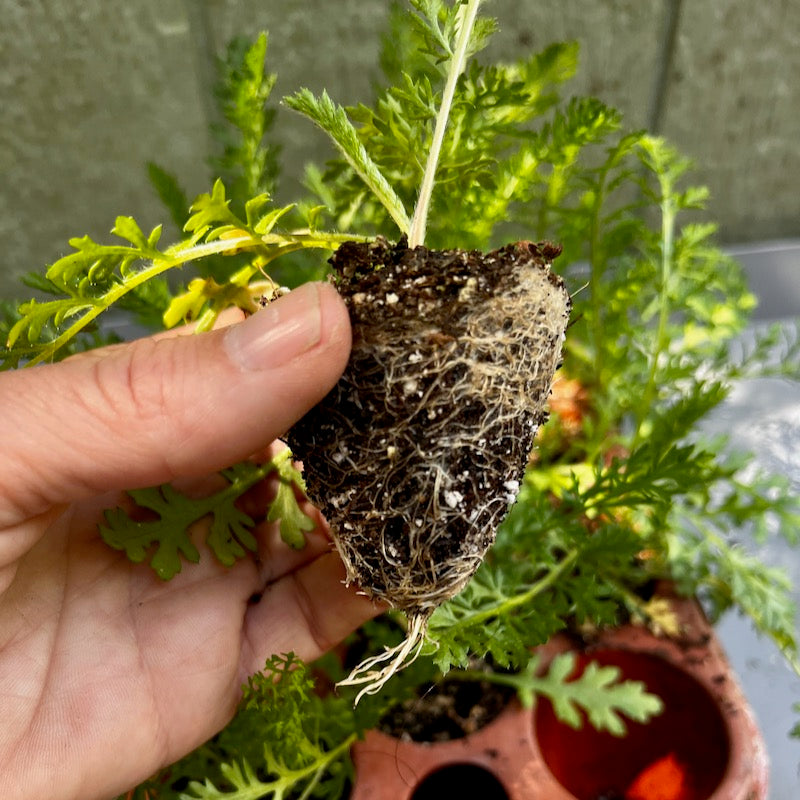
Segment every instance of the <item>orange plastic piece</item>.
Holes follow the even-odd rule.
[[[632,782],[625,795],[626,800],[692,800],[685,768],[680,763],[674,754],[669,754],[646,767]]]

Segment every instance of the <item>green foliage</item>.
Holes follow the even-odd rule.
[[[276,110],[270,99],[276,76],[266,70],[267,34],[262,32],[252,43],[239,36],[229,43],[224,57],[218,61],[219,78],[214,90],[222,120],[211,125],[210,133],[216,147],[209,160],[212,185],[220,181],[225,188],[226,201],[235,217],[247,217],[247,206],[253,199],[274,195],[278,180],[280,148],[268,139],[274,123]],[[190,305],[195,316],[201,315],[200,307],[213,296],[215,305],[238,304],[242,295],[234,288],[230,295],[227,290],[228,284],[241,285],[265,266],[256,252],[234,250],[220,255],[212,253],[195,264],[199,277],[189,292],[195,302]],[[177,178],[161,166],[150,162],[148,169],[150,181],[177,228],[183,229],[192,210],[191,205]],[[272,279],[279,285],[295,286],[305,281],[322,277],[325,268],[318,259],[301,257],[288,268],[281,263],[273,263],[270,269]],[[292,227],[316,230],[313,206],[308,207],[306,214],[294,212],[291,204],[280,213]]]
[[[239,712],[231,724],[213,739],[137,789],[136,800],[155,798],[162,800],[207,800],[221,798],[228,800],[282,800],[290,798],[334,800],[345,796],[353,773],[348,750],[357,737],[352,702],[334,696],[320,697],[309,669],[292,654],[271,656],[262,672],[252,677],[245,686]],[[207,776],[201,781],[196,777]]]
[[[190,240],[162,251],[157,247],[161,231],[159,226],[146,236],[131,217],[118,217],[112,233],[130,243],[126,245],[100,245],[87,236],[69,240],[75,252],[60,259],[48,268],[45,276],[59,299],[44,301],[31,300],[20,305],[18,311],[19,318],[7,335],[6,346],[12,349],[17,346],[21,357],[31,364],[52,360],[79,334],[93,324],[102,313],[117,303],[124,305],[124,299],[152,281],[170,269],[213,252],[222,252],[233,247],[228,242],[199,245],[196,240]]]
[[[485,247],[496,229],[529,201],[534,186],[546,183],[541,143],[529,125],[557,103],[556,86],[573,75],[577,65],[577,44],[557,44],[516,64],[471,65],[459,79],[437,172],[427,238],[431,246]],[[457,26],[454,14],[444,2],[415,2],[412,26],[397,5],[393,14],[392,52],[383,59],[395,84],[379,89],[375,103],[346,109],[357,139],[352,148],[365,147],[371,159],[392,186],[406,209],[416,202],[447,71],[453,54]],[[395,236],[397,229],[383,206],[364,189],[364,182],[352,165],[353,155],[332,163],[321,178],[328,186],[328,193],[320,193],[333,212],[335,224]],[[494,27],[493,21],[479,18],[473,33],[470,52],[479,52]],[[573,124],[592,127],[598,124],[587,112]],[[313,177],[310,182],[315,187],[321,182]],[[591,101],[595,110],[602,104]]]
[[[204,800],[211,798],[345,798],[353,772],[348,750],[362,730],[374,726],[389,704],[386,698],[367,698],[363,705],[354,709],[351,696],[320,695],[310,669],[291,654],[271,656],[263,671],[251,677],[244,689],[239,712],[230,725],[209,742],[138,789],[151,791],[153,797]],[[580,677],[574,678],[576,662],[573,654],[557,655],[546,673],[541,674],[539,657],[530,658],[520,673],[465,671],[453,673],[448,678],[462,681],[487,680],[514,688],[528,707],[540,696],[550,699],[559,718],[578,728],[583,723],[582,710],[593,725],[616,735],[624,735],[624,717],[643,723],[662,710],[662,702],[637,681],[621,681],[619,669],[590,662]],[[400,699],[412,683],[402,674],[393,692],[394,700]],[[413,681],[418,686],[442,678],[418,669]],[[385,636],[387,626],[372,622],[373,634]],[[203,782],[194,779],[199,773],[207,776]],[[333,666],[335,676],[342,668]]]
[[[409,226],[409,221],[402,203],[363,145],[343,108],[334,104],[325,91],[318,99],[308,89],[303,89],[293,96],[285,98],[286,104],[291,108],[307,116],[324,130],[333,140],[350,166],[387,211],[402,233],[407,233]]]
[[[279,170],[278,163],[279,149],[265,138],[274,124],[275,109],[267,105],[277,76],[265,70],[268,36],[263,31],[253,43],[240,36],[228,44],[226,55],[219,65],[220,79],[216,88],[218,105],[228,125],[213,126],[212,130],[221,150],[221,154],[211,159],[211,166],[227,185],[239,214],[249,198],[274,192]]]
[[[275,498],[270,504],[266,519],[270,522],[279,522],[281,538],[290,546],[296,549],[302,549],[305,544],[304,532],[309,532],[315,528],[315,523],[298,506],[296,496],[296,487],[302,487],[301,475],[297,472],[293,481],[282,480],[278,485]]]
[[[657,696],[647,692],[643,682],[629,680],[621,681],[621,669],[614,666],[602,666],[595,661],[590,661],[580,675],[576,678],[577,657],[574,652],[565,652],[554,657],[546,674],[540,675],[540,656],[533,656],[523,670],[516,674],[492,673],[482,679],[514,687],[524,707],[532,708],[538,695],[551,700],[556,716],[563,722],[576,729],[582,728],[581,709],[585,712],[590,724],[599,731],[607,731],[616,736],[623,736],[627,733],[622,715],[642,724],[663,711],[663,704]]]
[[[608,625],[621,621],[620,604],[627,600],[626,592],[651,578],[648,568],[637,558],[648,542],[639,532],[611,520],[589,532],[583,510],[566,496],[562,505],[554,505],[529,482],[501,527],[494,550],[467,587],[460,594],[434,612],[428,634],[433,646],[432,657],[442,672],[454,666],[465,667],[471,655],[488,656],[498,666],[519,669],[527,663],[531,649],[574,622]]]
[[[16,340],[9,344],[11,331],[20,324],[22,317],[19,306],[7,301],[0,301],[0,372],[19,368],[49,349],[57,334],[53,325],[49,322],[45,322],[38,334],[38,341],[34,342]],[[52,357],[54,360],[119,342],[120,338],[111,327],[101,330],[95,324],[88,324]],[[45,292],[56,291],[42,276],[32,275],[22,280],[28,285]],[[135,307],[135,302],[131,302],[131,308]]]
[[[216,493],[202,498],[188,497],[170,485],[134,490],[128,493],[135,505],[133,513],[120,507],[105,512],[105,523],[100,528],[101,537],[109,546],[123,551],[132,562],[140,563],[146,560],[161,579],[168,580],[181,571],[181,556],[193,563],[200,561],[200,554],[190,535],[192,526],[200,520],[210,516],[205,542],[219,561],[226,567],[258,548],[252,530],[257,522],[237,507],[236,502],[249,488],[271,476],[277,477],[276,496],[270,504],[267,514],[267,521],[279,521],[281,537],[290,547],[301,548],[305,545],[304,532],[312,530],[316,525],[297,504],[296,491],[304,489],[302,478],[290,461],[290,451],[286,450],[263,464],[243,462],[221,473],[228,485]]]
[[[210,329],[223,309],[236,305],[252,313],[264,285],[251,286],[251,279],[278,257],[305,249],[332,249],[353,236],[321,233],[314,230],[280,233],[274,231],[277,221],[294,207],[269,208],[269,195],[259,195],[245,203],[245,220],[231,211],[224,184],[218,179],[210,193],[200,195],[191,207],[192,215],[186,223],[187,238],[162,250],[158,246],[161,234],[160,225],[146,235],[132,217],[118,217],[112,232],[129,244],[101,245],[87,236],[69,240],[75,252],[56,261],[44,274],[50,290],[60,298],[47,301],[31,300],[19,306],[17,321],[10,327],[5,346],[13,352],[4,356],[10,365],[24,361],[30,365],[55,359],[77,336],[91,327],[100,315],[113,307],[134,312],[141,318],[160,312],[167,326],[197,318],[199,331]],[[230,276],[222,286],[212,280],[193,285],[188,292],[172,298],[161,278],[166,272],[217,254],[234,255],[245,250],[253,255],[250,264]]]

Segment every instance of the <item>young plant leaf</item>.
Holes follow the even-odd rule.
[[[469,0],[457,8],[455,20],[456,38],[447,71],[447,80],[445,85],[417,202],[408,233],[410,247],[414,248],[424,243],[431,197],[442,146],[458,79],[464,69],[468,55],[468,49],[481,0]]]
[[[199,552],[187,533],[189,527],[207,513],[207,508],[198,509],[194,503],[168,485],[155,488],[129,491],[129,495],[139,507],[154,512],[159,518],[155,520],[139,521],[132,519],[122,507],[105,511],[105,523],[99,527],[104,542],[115,549],[123,550],[129,560],[139,564],[149,557],[149,564],[161,579],[168,580],[181,571],[181,556],[194,563],[199,562]]]
[[[219,79],[215,92],[220,111],[228,124],[212,125],[211,131],[221,150],[220,154],[211,159],[211,165],[229,187],[235,209],[239,212],[250,198],[274,191],[279,169],[277,158],[280,149],[266,138],[275,118],[275,109],[269,106],[269,99],[277,77],[266,70],[268,35],[262,31],[254,41],[248,42],[245,38],[237,37],[229,43],[225,56],[219,63]]]
[[[323,700],[315,692],[315,684],[308,667],[292,654],[271,656],[263,672],[251,677],[245,689],[241,711],[231,727],[241,736],[249,736],[248,757],[242,757],[237,750],[226,750],[218,767],[220,788],[208,777],[204,782],[190,780],[187,790],[180,795],[181,800],[222,800],[310,798],[338,800],[345,795],[345,787],[352,776],[352,769],[348,756],[350,747],[357,737],[352,706],[341,698],[329,697]],[[219,746],[235,738],[227,730],[220,738]],[[263,743],[258,754],[251,741],[254,736]]]
[[[540,661],[538,656],[533,657],[523,672],[516,675],[498,676],[492,679],[516,687],[523,706],[532,707],[538,694],[550,699],[557,717],[563,722],[574,728],[580,728],[583,722],[580,711],[584,711],[593,728],[623,737],[626,732],[623,716],[637,722],[645,722],[663,710],[663,703],[657,696],[647,692],[642,681],[620,680],[621,670],[614,666],[602,666],[594,661],[590,661],[579,678],[572,679],[577,663],[576,653],[568,652],[555,656],[546,675],[538,676]]]
[[[288,106],[308,117],[330,136],[346,160],[383,205],[402,233],[407,233],[409,229],[409,220],[402,202],[370,156],[358,136],[344,109],[334,103],[325,91],[320,97],[316,97],[307,89],[301,89],[298,93],[283,100]]]
[[[267,516],[267,520],[272,522],[279,521],[281,537],[285,543],[296,549],[302,548],[305,543],[304,533],[313,530],[317,524],[299,506],[296,493],[305,491],[305,485],[301,474],[293,465],[288,448],[273,458],[272,462],[276,467],[279,481],[275,498],[271,502]]]
[[[291,464],[289,451],[285,450],[264,464],[244,462],[222,472],[229,485],[206,498],[191,498],[179,492],[169,485],[129,491],[129,495],[140,511],[133,516],[121,507],[107,511],[100,533],[105,542],[115,549],[123,550],[129,559],[138,564],[146,560],[162,580],[169,580],[181,571],[181,557],[196,563],[201,556],[190,537],[190,528],[205,517],[211,517],[205,541],[221,564],[230,566],[249,552],[256,552],[257,542],[252,532],[256,522],[237,507],[236,502],[241,495],[258,482],[275,472],[279,480],[276,498],[270,504],[266,514],[268,521],[280,521],[281,535],[290,546],[300,549],[306,543],[302,532],[312,530],[316,524],[299,508],[294,487],[302,489],[302,479]],[[136,519],[142,509],[152,513],[157,519]]]

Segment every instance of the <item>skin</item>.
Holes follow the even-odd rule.
[[[0,375],[0,779],[4,800],[105,798],[121,793],[206,740],[231,720],[246,677],[261,668],[270,654],[293,651],[306,660],[316,658],[380,609],[343,584],[344,571],[321,522],[302,551],[293,551],[281,542],[274,525],[258,525],[259,554],[230,568],[221,567],[202,546],[203,530],[195,531],[202,561],[164,583],[145,565],[134,565],[102,542],[97,529],[103,510],[122,502],[122,490],[172,481],[185,491],[203,492],[213,488],[217,470],[264,450],[335,384],[349,355],[350,331],[346,309],[331,286],[309,283],[244,321],[202,335],[157,337],[95,351],[56,364]],[[266,485],[249,494],[247,511],[263,518]]]

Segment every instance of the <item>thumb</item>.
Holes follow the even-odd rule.
[[[94,494],[167,482],[176,478],[202,476],[241,460],[276,439],[332,388],[344,368],[349,353],[350,329],[346,308],[332,286],[314,282],[300,287],[237,325],[193,336],[147,339],[95,351],[56,364],[0,375],[0,439],[3,452],[0,461],[0,523],[7,521],[1,507],[31,516],[54,504],[77,500]]]

